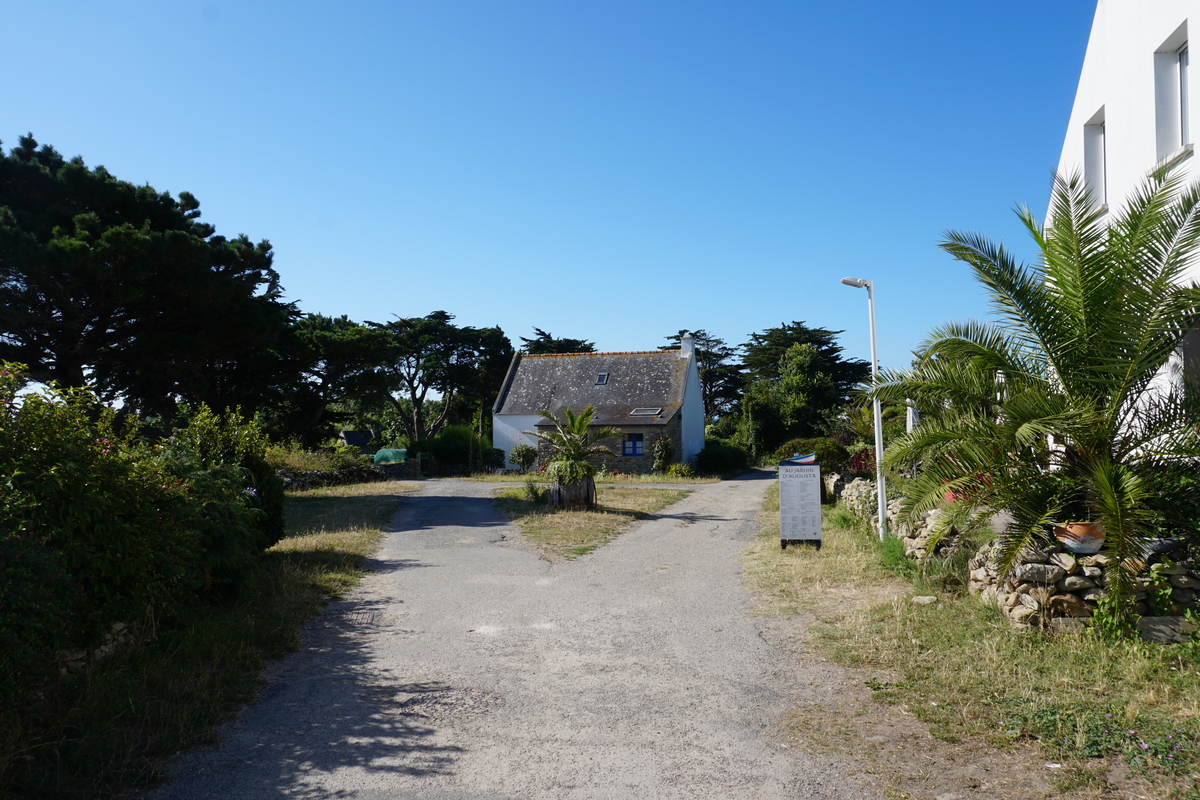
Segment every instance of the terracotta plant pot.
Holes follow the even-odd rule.
[[[1095,522],[1070,522],[1063,525],[1057,525],[1053,528],[1055,536],[1067,549],[1075,553],[1090,554],[1098,552],[1102,546],[1105,538],[1103,524]]]

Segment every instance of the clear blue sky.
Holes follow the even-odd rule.
[[[376,321],[445,309],[467,326],[500,325],[515,343],[537,326],[562,336],[591,339],[603,350],[654,349],[679,328],[703,328],[735,345],[764,328],[795,319],[840,331],[848,356],[868,358],[866,293],[838,283],[847,274],[875,280],[881,361],[904,367],[912,349],[937,323],[986,315],[985,300],[964,267],[936,248],[943,229],[976,229],[1030,252],[1011,209],[1022,202],[1043,213],[1095,9],[1093,0],[1011,0],[1007,2],[666,2],[617,0],[376,2],[38,2],[7,5],[0,51],[0,136],[7,150],[24,132],[127,180],[199,197],[204,218],[224,234],[271,240],[287,295],[305,311]]]

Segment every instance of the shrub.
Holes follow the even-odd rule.
[[[360,453],[356,447],[344,446],[336,446],[307,450],[303,449],[298,441],[293,439],[281,444],[268,444],[263,455],[272,469],[305,472],[319,471],[326,472],[358,467],[371,462],[371,458]]]
[[[115,412],[102,408],[88,391],[50,388],[41,394],[16,398],[17,389],[24,384],[23,368],[16,365],[0,365],[0,473],[7,476],[6,492],[0,493],[0,517],[4,551],[0,573],[18,576],[5,588],[15,604],[34,602],[23,584],[31,575],[67,574],[73,589],[56,597],[54,603],[69,606],[69,613],[56,613],[49,628],[32,621],[21,635],[22,652],[63,643],[87,648],[97,643],[105,625],[118,621],[134,622],[171,612],[202,586],[199,534],[195,525],[197,507],[185,481],[172,474],[159,451],[135,441],[133,425],[119,431],[114,428]]]
[[[481,450],[481,465],[484,470],[488,472],[493,472],[503,469],[505,464],[505,455],[503,450],[499,448],[490,448],[486,447]]]
[[[674,463],[669,465],[667,472],[669,476],[677,478],[691,478],[696,476],[696,472],[690,464],[680,463]]]
[[[774,457],[777,462],[791,457],[797,454],[804,455],[815,452],[824,472],[841,472],[847,470],[850,466],[850,453],[847,448],[833,440],[828,438],[798,438],[790,440],[778,448],[775,452]]]
[[[665,473],[673,458],[674,454],[673,447],[669,438],[660,435],[654,442],[652,451],[653,455],[653,462],[652,471],[655,473]]]
[[[531,445],[527,444],[518,444],[512,448],[509,454],[509,460],[516,465],[522,473],[528,472],[537,460],[538,454],[537,449]]]
[[[744,471],[748,464],[748,454],[740,447],[718,439],[706,439],[704,448],[698,453],[693,465],[697,474],[706,475],[719,475],[728,473]]]
[[[244,482],[239,495],[251,510],[251,523],[256,535],[257,550],[264,550],[280,540],[284,533],[284,483],[266,456],[269,443],[263,430],[251,420],[242,418],[239,409],[231,409],[221,416],[202,404],[192,415],[186,428],[176,431],[172,438],[173,443],[190,451],[205,468],[239,466],[244,472]],[[356,448],[339,448],[352,450],[357,454]],[[232,476],[226,475],[217,480],[226,479]]]
[[[10,713],[22,710],[34,697],[28,690],[56,676],[56,652],[68,643],[62,623],[79,603],[78,589],[54,551],[14,527],[11,520],[0,520],[4,533],[0,533],[0,615],[6,622],[0,626],[0,720]]]

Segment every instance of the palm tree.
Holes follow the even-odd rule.
[[[922,424],[890,447],[884,459],[893,466],[919,462],[922,468],[909,490],[904,509],[910,520],[941,503],[948,494],[964,500],[959,507],[1009,510],[1013,520],[1001,534],[1000,569],[1007,574],[1020,551],[1053,520],[1090,519],[1104,524],[1105,550],[1120,565],[1109,580],[1118,613],[1129,614],[1132,577],[1143,568],[1143,548],[1163,519],[1163,475],[1183,468],[1195,475],[1199,450],[1195,380],[1182,375],[1177,358],[1185,338],[1200,321],[1200,288],[1180,285],[1200,238],[1200,189],[1184,187],[1169,167],[1153,172],[1122,209],[1105,212],[1080,177],[1056,177],[1047,222],[1043,227],[1025,207],[1017,212],[1040,251],[1032,264],[1018,264],[1004,247],[973,233],[948,232],[941,248],[969,265],[985,288],[999,321],[950,323],[932,332],[909,371],[884,371],[872,393],[887,401],[913,400],[922,414]]]
[[[595,506],[596,492],[594,478],[596,467],[588,460],[600,455],[616,456],[611,449],[599,443],[606,439],[624,436],[620,429],[605,427],[588,430],[596,411],[589,405],[577,415],[569,408],[564,409],[565,420],[560,420],[544,408],[539,414],[554,423],[554,429],[545,433],[526,431],[546,442],[554,453],[545,473],[554,481],[551,495],[553,503],[569,510],[592,510]]]

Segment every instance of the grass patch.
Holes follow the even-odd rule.
[[[763,613],[791,614],[820,608],[825,600],[865,599],[864,609],[838,614],[837,623],[815,626],[811,644],[842,665],[885,671],[897,679],[867,681],[880,702],[901,704],[930,727],[930,734],[945,741],[982,740],[1000,748],[1031,741],[1042,747],[1047,760],[1064,763],[1063,781],[1079,787],[1090,784],[1102,772],[1091,759],[1107,756],[1123,759],[1133,773],[1157,788],[1161,797],[1196,797],[1186,793],[1200,778],[1200,643],[1164,646],[1133,642],[1110,643],[1086,634],[1061,634],[1013,629],[996,610],[971,599],[941,593],[939,602],[929,607],[916,606],[906,599],[916,590],[929,592],[931,582],[899,581],[896,555],[840,508],[825,509],[824,544],[820,552],[800,547],[778,551],[778,499],[774,494],[763,508],[763,531],[746,553],[746,573]]]
[[[508,519],[518,526],[525,540],[536,546],[544,557],[553,560],[570,560],[590,552],[615,538],[623,527],[636,520],[644,518],[686,497],[690,490],[602,485],[597,488],[597,512],[575,512],[555,511],[546,506],[535,484],[530,483],[520,489],[503,489],[496,492],[496,505]]]
[[[290,494],[286,500],[288,536],[261,557],[261,568],[232,596],[213,599],[170,625],[168,632],[53,688],[39,708],[8,731],[0,731],[0,795],[6,798],[107,798],[160,777],[164,759],[186,747],[215,740],[216,727],[252,696],[267,662],[297,648],[299,628],[322,610],[326,596],[338,595],[355,585],[362,574],[363,558],[377,546],[380,528],[414,484],[385,482],[318,489]]]
[[[852,587],[856,594],[891,595],[905,591],[905,584],[880,570],[878,542],[864,527],[854,525],[854,516],[840,506],[825,506],[822,510],[822,550],[802,545],[792,546],[783,552],[780,547],[778,483],[768,488],[759,520],[762,526],[759,534],[744,554],[745,576],[754,591],[760,614],[790,614],[818,610],[827,601],[842,608],[847,587]]]

